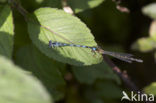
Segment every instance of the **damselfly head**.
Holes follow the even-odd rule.
[[[103,48],[102,50],[98,45],[97,47],[97,52],[101,54],[105,53],[104,52]]]

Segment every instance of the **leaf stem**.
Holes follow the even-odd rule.
[[[28,13],[21,5],[17,0],[8,0],[8,3],[11,4],[12,7],[16,8],[19,12],[21,14],[26,18],[27,18]]]

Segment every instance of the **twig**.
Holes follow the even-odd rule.
[[[8,0],[8,1],[11,5],[12,6],[18,10],[26,19],[28,14],[28,13],[20,4],[20,3],[15,0]]]
[[[123,81],[128,88],[133,91],[137,93],[139,90],[142,95],[144,92],[140,90],[139,89],[135,84],[131,81],[126,72],[123,72],[119,69],[121,68],[119,68],[105,55],[103,55],[103,58],[105,61],[112,69]],[[154,103],[150,101],[145,101],[145,102],[146,103]],[[145,100],[145,98],[143,99]]]
[[[128,8],[120,5],[121,4],[121,0],[113,0],[111,1],[115,2],[116,6],[116,9],[120,11],[120,12],[129,13],[130,11]]]
[[[123,81],[131,90],[138,91],[139,90],[136,86],[129,78],[126,72],[121,72],[121,71],[109,58],[105,55],[103,55],[103,57],[105,61],[112,69]]]

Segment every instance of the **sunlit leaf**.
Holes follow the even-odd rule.
[[[61,74],[59,69],[66,67],[63,64],[56,62],[50,59],[41,53],[33,46],[26,46],[22,48],[17,52],[16,60],[17,64],[18,64],[24,68],[30,71],[36,75],[43,83],[52,94],[54,100],[58,100],[62,98],[63,98],[64,94],[65,84],[65,82]],[[23,59],[23,54],[25,55]]]
[[[153,4],[150,4],[144,7],[142,10],[144,14],[154,19],[156,19],[156,3],[151,3]]]
[[[68,5],[72,7],[72,8],[75,12],[76,13],[81,12],[87,9],[93,8],[99,5],[104,1],[106,0],[67,0]]]
[[[0,70],[0,92],[0,103],[52,103],[51,99],[50,99],[49,95],[45,89],[40,82],[29,73],[24,71],[20,68],[14,65],[13,63],[1,56],[0,57],[0,65],[1,63]]]
[[[78,18],[71,15],[61,10],[49,8],[41,8],[37,10],[36,10],[34,14],[35,14],[36,18],[41,25],[41,26],[37,23],[30,21],[28,23],[28,30],[33,43],[39,48],[39,50],[49,57],[65,63],[68,63],[74,65],[87,65],[96,64],[102,61],[102,57],[101,54],[97,53],[96,54],[90,51],[92,50],[88,48],[72,47],[67,46],[65,47],[61,47],[49,48],[48,44],[50,39],[51,40],[54,42],[59,42],[72,44],[71,43],[82,45],[91,46],[97,46],[96,41],[95,43],[94,38],[90,31],[85,24],[78,19]]]
[[[76,13],[82,12],[82,11],[96,7],[102,3],[102,2],[106,0],[46,0],[42,1],[44,0],[40,1],[42,0],[38,1],[39,2],[41,2],[44,7],[60,8],[61,8],[65,5],[64,4],[71,7],[72,10]]]
[[[143,52],[147,52],[153,50],[155,47],[156,49],[156,41],[154,39],[150,38],[142,38],[138,40],[132,45],[132,49],[138,50]]]
[[[154,94],[156,97],[156,82],[154,82],[148,86],[144,88],[144,91],[149,94]]]
[[[14,33],[13,29],[14,31],[13,23],[12,12],[9,6],[7,5],[3,7],[0,11],[0,55],[3,55],[9,58],[13,57],[12,56],[13,42],[13,37]]]

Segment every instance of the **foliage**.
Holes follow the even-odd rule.
[[[156,55],[155,57],[156,51],[155,52],[156,48],[156,8],[155,10],[156,6],[156,3],[151,3],[153,4],[150,4],[144,7],[142,10],[144,14],[152,18],[153,19],[154,19],[151,24],[150,26],[149,33],[149,37],[145,37],[138,40],[137,41],[132,47],[134,48],[132,49],[140,50],[138,51],[145,52],[154,51],[154,56],[156,61]],[[152,84],[146,87],[145,87],[144,91],[147,93],[156,95],[154,94],[156,94],[155,89],[155,82],[152,83]]]
[[[143,56],[146,62],[150,56],[145,57],[143,53],[152,52],[154,54],[156,59],[156,16],[156,4],[154,3],[144,6],[149,3],[141,2],[145,5],[135,8],[138,10],[143,6],[142,13],[148,16],[141,19],[137,17],[138,12],[134,16],[133,7],[129,1],[122,5],[127,5],[133,10],[129,14],[123,13],[115,8],[121,6],[109,0],[20,0],[0,0],[0,78],[0,103],[51,103],[55,102],[80,103],[101,103],[105,102],[112,103],[121,103],[122,91],[129,88],[124,88],[120,79],[117,74],[115,74],[110,66],[103,60],[103,56],[97,52],[92,52],[90,48],[72,47],[68,46],[60,47],[54,47],[56,48],[49,47],[49,41],[71,44],[83,45],[93,47],[100,45],[107,50],[132,52],[132,50],[128,48],[131,46],[133,50],[138,50],[139,52],[133,52],[135,54],[139,57]],[[147,82],[144,83],[141,79],[145,78],[149,80],[156,80],[152,78],[141,77],[147,73],[146,69],[150,64],[152,68],[156,67],[152,59],[143,64],[131,64],[120,62],[115,59],[112,60],[120,67],[130,72],[132,79],[142,87],[146,93],[151,93],[155,94],[155,82],[150,85],[145,87],[141,84],[150,84]],[[67,8],[73,10],[74,14],[70,14],[64,11]],[[143,24],[146,19],[150,21],[148,17],[152,19],[150,27],[147,26],[150,22]],[[143,21],[140,22],[134,21],[133,17]],[[149,34],[149,37],[143,37],[141,34]],[[146,28],[150,28],[148,33],[146,33]],[[133,28],[134,24],[137,29]],[[139,24],[144,26],[136,26]],[[136,43],[134,39],[138,39]],[[152,73],[156,73],[155,69]]]
[[[10,6],[5,5],[7,6],[5,6],[1,9],[0,20],[0,35],[1,33],[0,38],[0,54],[5,56],[9,58],[11,58],[13,50],[13,39],[14,31],[13,31],[14,29],[13,24],[12,13],[9,7]]]
[[[156,17],[156,8],[155,10],[156,6],[156,3],[151,3],[153,4],[150,4],[144,7],[142,10],[144,14],[154,19],[152,22],[150,26],[149,33],[149,37],[144,37],[138,40],[137,41],[137,42],[133,44],[132,48],[138,50],[142,52],[146,52],[153,51],[153,49],[155,53],[156,45],[156,19],[155,21]]]
[[[61,10],[49,8],[39,8],[41,9],[35,11],[35,13],[36,19],[32,22],[31,20],[28,24],[28,29],[30,37],[35,45],[46,55],[51,58],[53,58],[57,60],[62,62],[67,63],[78,65],[87,65],[96,64],[100,62],[101,60],[101,55],[99,55],[93,56],[93,53],[88,49],[83,48],[68,47],[52,49],[53,48],[47,48],[47,46],[50,40],[54,41],[58,41],[64,43],[72,43],[82,45],[95,46],[97,45],[94,40],[94,38],[91,34],[89,29],[87,28],[85,24],[83,24],[78,18],[71,16],[73,15],[68,14]],[[37,18],[38,22],[41,24],[35,23],[34,23]]]
[[[144,88],[144,91],[149,94],[153,94],[156,95],[156,83],[154,82],[148,86]]]
[[[50,103],[52,102],[47,92],[43,87],[39,81],[28,72],[23,71],[22,69],[14,65],[12,62],[1,56],[0,57],[0,61],[1,65],[0,70],[0,77],[1,75],[0,82],[0,91],[1,89],[0,98],[0,102],[5,103],[39,103]],[[25,98],[26,96],[26,99],[22,99]]]
[[[34,46],[30,45],[28,45],[21,48],[17,51],[16,58],[16,63],[23,67],[24,68],[30,71],[32,71],[32,73],[39,78],[48,89],[49,92],[51,92],[56,100],[62,98],[64,96],[65,82],[62,76],[60,71],[58,70],[65,67],[65,65],[52,60],[45,56],[37,50]],[[23,53],[25,54],[25,58],[23,58]]]

